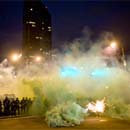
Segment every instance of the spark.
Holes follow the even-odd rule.
[[[100,101],[98,100],[97,99],[96,103],[92,102],[87,105],[88,110],[92,111],[90,112],[94,112],[97,113],[95,112],[103,113],[105,109],[105,102],[104,104],[105,99],[104,99]]]

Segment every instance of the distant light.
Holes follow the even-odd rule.
[[[39,39],[43,39],[43,37],[39,37]]]
[[[44,38],[40,36],[36,36],[35,39],[39,39],[42,40]]]
[[[40,52],[41,51],[44,49],[40,48]]]
[[[100,68],[102,69],[98,69],[92,70],[94,71],[90,74],[94,77],[100,77],[98,78],[104,77],[109,75],[109,73],[108,69],[104,69]]]
[[[11,60],[15,62],[19,60],[22,56],[22,54],[14,54],[11,56]]]
[[[33,11],[33,8],[30,8],[30,11]]]
[[[106,89],[110,88],[108,87],[110,86],[105,86]]]
[[[125,68],[127,65],[126,61],[124,59],[123,64]]]
[[[113,42],[111,42],[110,46],[112,47],[110,48],[116,49],[117,48],[117,44],[114,40]]]
[[[34,24],[32,24],[32,27],[36,27],[36,25]]]
[[[79,75],[80,75],[80,70],[78,68],[74,67],[62,67],[60,71],[62,77],[75,77]]]
[[[15,54],[13,55],[12,56],[12,61],[17,61],[18,60],[18,56],[19,55]]]
[[[30,24],[36,24],[36,22],[32,21],[27,22]]]
[[[38,55],[35,59],[36,62],[40,62],[41,61],[41,57],[39,56]]]
[[[37,37],[36,35],[35,39],[39,39],[38,35]]]
[[[51,27],[49,25],[48,27],[48,31],[51,31]]]

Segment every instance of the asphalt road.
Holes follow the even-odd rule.
[[[77,130],[81,129],[86,130],[130,130],[130,121],[120,120],[114,119],[102,118],[90,117],[85,120],[80,126],[72,127],[53,128],[49,128],[46,124],[42,118],[30,117],[21,117],[19,118],[12,118],[4,119],[0,119],[0,130],[53,130],[51,129],[58,130]]]

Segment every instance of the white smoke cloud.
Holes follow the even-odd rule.
[[[74,102],[81,106],[85,109],[86,104],[92,101],[100,100],[106,97],[106,101],[107,107],[103,114],[108,116],[122,118],[130,118],[130,77],[129,73],[118,60],[115,56],[104,56],[102,52],[105,47],[109,45],[110,41],[113,39],[113,35],[109,33],[103,33],[100,38],[92,42],[91,37],[88,31],[84,29],[84,33],[83,37],[75,39],[69,46],[65,46],[63,53],[59,53],[58,51],[53,51],[53,60],[48,62],[44,61],[43,63],[39,64],[34,64],[26,66],[18,70],[18,74],[16,79],[10,79],[10,74],[7,74],[6,78],[2,79],[0,78],[1,81],[0,88],[2,88],[1,94],[7,92],[3,90],[8,88],[7,94],[9,92],[13,92],[16,96],[21,97],[26,96],[32,97],[36,97],[32,110],[32,114],[39,114],[45,116],[49,111],[49,110],[53,112],[53,108],[56,109],[57,113],[61,111],[58,106],[59,105],[64,106],[64,103],[72,102],[69,105]],[[50,121],[47,122],[51,122],[51,119],[49,117],[45,117]],[[0,75],[4,76],[3,72],[0,71]],[[77,109],[77,106],[73,108]],[[64,126],[63,124],[58,126]],[[52,122],[54,121],[52,118]]]

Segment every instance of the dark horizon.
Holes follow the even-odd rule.
[[[129,35],[130,35],[129,25],[130,21],[130,2],[104,2],[76,1],[56,1],[46,0],[42,2],[47,6],[50,13],[52,17],[52,33],[53,47],[59,48],[62,47],[64,42],[66,41],[70,41],[81,36],[82,35],[82,31],[84,27],[89,27],[92,32],[93,32],[95,38],[96,37],[97,38],[100,33],[104,31],[112,32],[116,36],[117,36],[122,43],[124,47],[127,54],[130,54],[130,47],[129,43],[130,39]],[[22,9],[23,7],[22,2],[21,0],[19,1],[1,1],[0,4],[0,17],[1,15],[0,26],[1,30],[0,31],[0,49],[2,57],[7,56],[10,52],[8,51],[13,50],[11,51],[16,50],[21,48],[22,44]]]

